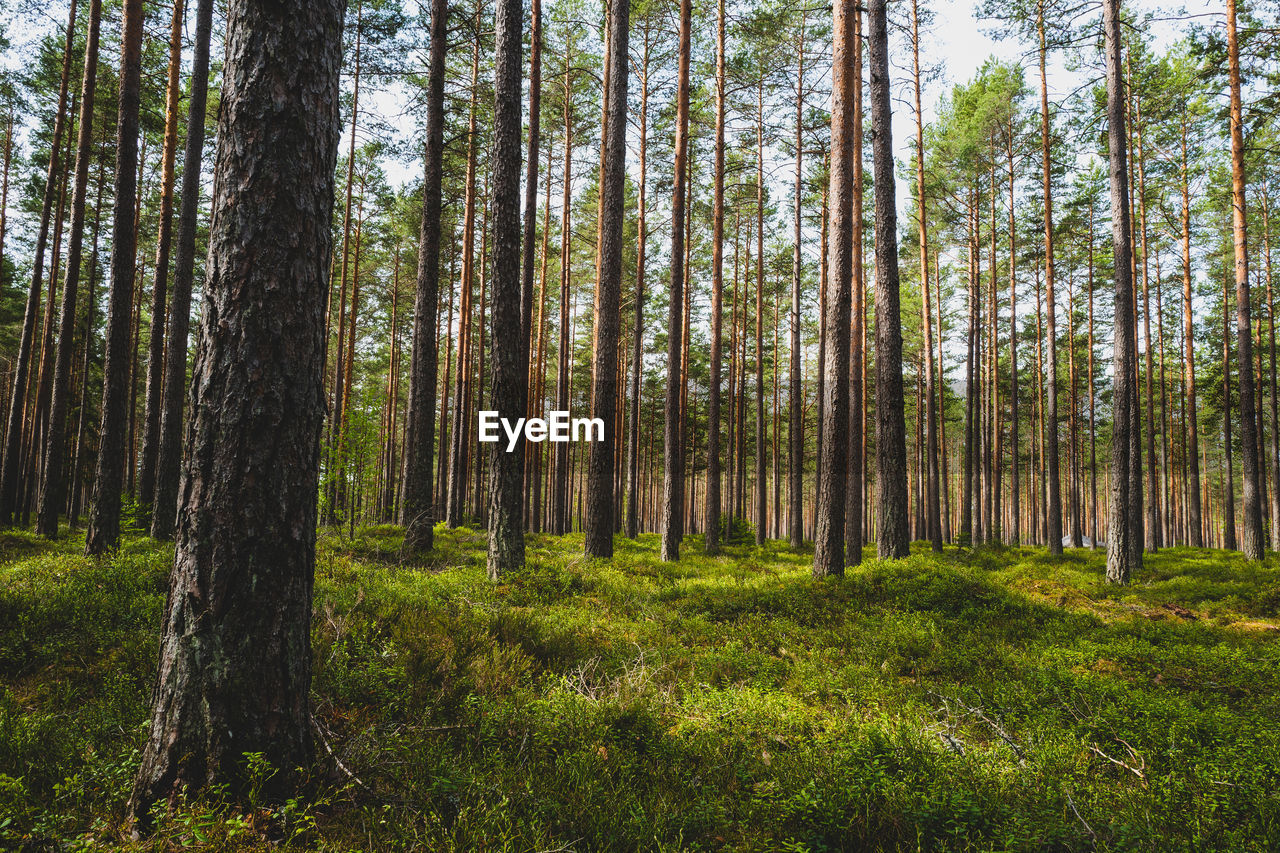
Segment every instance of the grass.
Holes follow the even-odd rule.
[[[192,799],[161,819],[154,839],[130,842],[120,821],[142,743],[171,549],[132,538],[112,560],[86,560],[72,541],[50,545],[21,532],[0,536],[0,845],[24,849],[609,850],[1280,850],[1280,568],[1213,551],[1170,549],[1150,557],[1130,588],[1115,589],[1103,582],[1103,555],[1077,551],[1057,560],[1031,548],[920,554],[891,565],[871,560],[841,579],[816,582],[809,577],[810,558],[775,543],[707,559],[691,536],[681,563],[661,563],[656,536],[624,541],[612,562],[583,560],[580,537],[528,537],[528,567],[495,586],[485,580],[482,532],[438,530],[438,550],[419,566],[398,562],[399,528],[381,527],[322,537],[317,561],[313,637],[317,762],[304,796],[288,803],[226,803],[216,790]],[[273,770],[247,755],[251,772],[265,779]]]

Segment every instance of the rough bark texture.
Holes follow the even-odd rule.
[[[121,54],[116,169],[114,185],[115,215],[113,223],[103,388],[98,458],[86,542],[86,554],[102,554],[118,545],[122,487],[127,458],[128,404],[131,316],[134,285],[136,238],[133,205],[137,182],[139,107],[143,13],[141,0],[126,0],[123,7],[123,33]]]
[[[49,231],[50,215],[55,199],[59,193],[59,175],[61,155],[61,143],[73,50],[77,2],[71,1],[67,27],[58,104],[55,114],[49,164],[43,196],[41,217],[35,245],[32,280],[27,297],[17,359],[13,367],[9,410],[5,433],[3,461],[0,471],[0,524],[9,525],[18,502],[18,490],[22,464],[22,445],[26,408],[26,395],[35,339],[35,326],[40,308],[39,301],[43,290],[44,260]],[[132,215],[125,219],[132,224]],[[126,196],[132,198],[132,190]]]
[[[408,554],[433,548],[434,515],[433,508],[433,457],[438,360],[437,315],[439,296],[439,257],[441,238],[442,179],[444,111],[444,78],[446,69],[448,0],[432,0],[422,218],[420,224],[419,257],[415,295],[414,321],[401,511],[401,522],[406,528],[403,550]]]
[[[170,50],[167,86],[165,135],[163,144],[161,190],[155,274],[153,286],[143,429],[138,476],[138,503],[144,507],[150,507],[155,499],[156,468],[160,438],[165,350],[166,305],[171,251],[173,194],[178,131],[182,37],[184,14],[184,0],[175,0],[170,35]]]
[[[525,416],[523,359],[520,352],[528,348],[521,336],[522,327],[520,249],[520,183],[522,110],[521,106],[522,8],[520,0],[498,0],[495,16],[495,99],[491,170],[492,187],[490,216],[493,232],[491,300],[492,341],[491,352],[492,404],[499,416],[513,423]],[[504,441],[491,444],[488,571],[490,579],[524,566],[523,509],[523,458],[507,451]]]
[[[877,483],[879,508],[878,553],[883,560],[904,557],[909,553],[905,423],[902,368],[902,338],[900,313],[894,166],[891,133],[891,94],[889,72],[886,0],[873,0],[869,5],[869,32],[873,154],[875,194],[876,310],[876,442],[878,469]]]
[[[813,575],[819,577],[843,575],[845,565],[845,517],[849,415],[851,282],[853,278],[853,233],[857,226],[851,205],[854,187],[855,128],[853,103],[860,78],[856,67],[857,21],[860,11],[855,0],[841,0],[833,6],[833,34],[831,160],[829,181],[830,215],[828,254],[829,283],[827,288],[823,398],[821,402],[825,440],[819,448],[819,474],[816,506]]]
[[[629,66],[629,0],[613,0],[610,10],[608,51],[607,103],[599,210],[600,226],[600,260],[594,307],[594,326],[592,416],[604,422],[604,440],[590,443],[588,461],[584,548],[588,556],[609,558],[613,555],[614,511],[613,493],[618,411],[618,360],[622,275],[625,144]]]
[[[324,328],[338,125],[343,0],[289,0],[273,4],[233,0],[229,13],[207,281],[192,393],[193,421],[182,481],[176,552],[165,611],[150,731],[131,802],[132,815],[144,823],[152,803],[221,781],[242,792],[244,752],[261,752],[277,772],[268,782],[267,796],[283,795],[295,781],[294,769],[310,762],[310,633],[320,436],[324,413]]]
[[[213,0],[199,0],[197,5],[192,78],[176,249],[174,261],[174,276],[169,311],[162,414],[157,463],[156,487],[151,529],[152,537],[164,540],[172,537],[176,519],[178,487],[182,457],[183,406],[187,395],[186,374],[191,295],[194,275],[195,247],[200,191],[200,168],[204,145]]]
[[[690,82],[691,0],[681,0],[679,39],[679,54],[671,243],[671,276],[668,327],[667,380],[664,427],[664,474],[662,516],[662,560],[677,561],[683,532],[684,455],[681,422],[680,392],[685,380],[681,370],[683,347],[684,261],[686,181],[687,173]]]
[[[58,518],[66,500],[63,465],[71,370],[74,357],[74,332],[83,242],[89,166],[93,154],[92,133],[100,30],[101,0],[91,0],[80,99],[80,110],[72,203],[71,225],[66,272],[59,320],[57,350],[51,394],[50,421],[45,450],[37,518],[37,534],[53,538],[58,534]]]
[[[1230,117],[1234,262],[1237,310],[1236,330],[1239,370],[1243,491],[1242,497],[1241,550],[1250,560],[1262,560],[1265,548],[1261,512],[1262,484],[1259,435],[1254,387],[1249,269],[1246,212],[1244,146],[1242,120],[1241,81],[1236,19],[1236,0],[1227,0],[1227,38],[1230,92]]]
[[[1135,558],[1134,539],[1139,533],[1133,528],[1131,508],[1135,491],[1141,495],[1141,481],[1130,476],[1132,408],[1136,398],[1133,387],[1136,361],[1136,330],[1134,322],[1134,298],[1126,129],[1126,115],[1121,65],[1121,44],[1118,0],[1104,0],[1103,9],[1105,48],[1109,165],[1115,286],[1113,434],[1111,446],[1111,472],[1108,514],[1107,557],[1107,577],[1110,582],[1125,584],[1140,565],[1140,557]]]

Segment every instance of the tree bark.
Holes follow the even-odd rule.
[[[878,469],[877,481],[879,512],[877,547],[881,559],[895,559],[909,554],[904,400],[902,378],[902,348],[893,153],[891,134],[892,111],[889,72],[886,0],[871,0],[869,5],[872,130],[875,194],[876,311],[876,442]]]
[[[1241,407],[1241,432],[1243,483],[1241,549],[1250,560],[1261,561],[1265,550],[1261,511],[1262,483],[1253,370],[1250,286],[1246,212],[1244,151],[1241,92],[1241,79],[1237,30],[1237,0],[1227,0],[1227,38],[1230,96],[1230,118],[1234,263],[1237,307],[1237,342]]]
[[[19,482],[21,478],[23,437],[26,426],[26,410],[28,383],[35,342],[35,328],[40,308],[40,296],[43,291],[44,261],[53,204],[59,192],[62,136],[64,128],[76,22],[77,1],[71,0],[67,25],[58,102],[54,120],[49,163],[43,195],[41,215],[35,246],[31,285],[27,297],[17,359],[14,364],[8,416],[5,433],[3,461],[0,465],[0,525],[11,525],[18,502]],[[126,215],[125,219],[131,226],[133,217]],[[132,190],[126,196],[132,198]]]
[[[93,122],[100,30],[101,0],[91,0],[80,99],[80,109],[67,265],[59,320],[57,350],[51,394],[50,419],[45,451],[37,520],[37,533],[53,539],[58,533],[58,517],[65,503],[63,460],[69,397],[71,393],[70,377],[74,355],[74,332],[79,284],[90,160],[93,155]]]
[[[861,565],[864,543],[865,429],[865,297],[863,231],[864,196],[863,131],[863,87],[862,8],[856,4],[852,10],[852,122],[849,128],[852,138],[846,144],[852,155],[852,175],[847,178],[852,184],[852,218],[846,228],[850,241],[849,273],[852,280],[848,414],[845,426],[848,436],[845,485],[844,566]],[[834,264],[830,243],[823,257],[828,269],[828,293],[832,288],[831,277]],[[836,425],[826,421],[827,411],[823,409],[824,430],[831,431]],[[834,227],[835,212],[831,211],[829,228]],[[820,447],[818,465],[822,465],[822,452]],[[825,372],[825,360],[819,369]]]
[[[833,34],[831,159],[828,196],[831,200],[828,252],[829,276],[825,312],[822,415],[825,439],[819,449],[819,475],[817,493],[813,575],[817,578],[843,575],[845,567],[847,482],[849,478],[848,456],[852,443],[848,438],[850,411],[850,347],[852,300],[851,286],[861,271],[855,268],[854,242],[861,225],[858,207],[860,196],[855,166],[856,150],[860,145],[857,104],[860,82],[860,7],[852,0],[838,0],[833,7]],[[861,543],[855,537],[852,565],[860,562]]]
[[[401,522],[406,528],[403,549],[408,554],[433,548],[434,523],[433,490],[433,459],[438,362],[438,340],[436,334],[439,286],[443,160],[444,98],[448,32],[448,0],[432,0],[424,164],[423,205],[419,238],[419,258],[415,294],[413,343],[410,364],[409,410],[407,415]]]
[[[1048,340],[1048,384],[1046,398],[1047,409],[1046,416],[1048,435],[1045,444],[1045,458],[1047,497],[1047,536],[1050,555],[1062,555],[1062,514],[1059,460],[1058,403],[1057,399],[1058,377],[1056,328],[1056,309],[1053,208],[1052,204],[1050,119],[1048,108],[1046,65],[1047,51],[1045,33],[1045,0],[1040,0],[1038,7],[1039,58],[1041,82],[1041,134],[1044,219],[1046,329]]]
[[[203,153],[209,69],[209,57],[213,0],[198,0],[190,101],[176,250],[173,289],[169,309],[162,416],[157,461],[156,497],[153,508],[151,535],[157,539],[168,539],[173,535],[182,451],[183,404],[186,399],[186,370],[191,294],[194,275],[195,247],[200,191],[200,166]]]
[[[688,152],[690,81],[690,49],[692,18],[691,0],[681,0],[679,27],[679,56],[678,60],[672,220],[670,305],[668,323],[667,379],[664,433],[664,476],[662,518],[662,560],[678,561],[683,531],[684,478],[684,446],[680,407],[680,392],[685,380],[681,368],[684,346],[683,333],[685,210],[687,192],[686,179]]]
[[[618,356],[620,329],[626,119],[628,110],[629,44],[629,0],[613,0],[610,7],[608,51],[607,101],[599,207],[600,231],[600,260],[594,307],[594,326],[592,415],[604,423],[604,441],[593,441],[589,449],[584,548],[587,556],[612,558],[614,525],[613,511],[614,471],[616,449],[618,391]]]
[[[166,118],[162,157],[162,172],[156,262],[152,299],[142,443],[138,479],[138,503],[149,510],[154,502],[162,408],[167,293],[171,250],[173,197],[177,145],[184,1],[175,0],[170,35],[170,48],[166,97]]]
[[[1119,0],[1103,0],[1103,15],[1105,47],[1109,166],[1115,287],[1113,426],[1107,545],[1107,578],[1110,583],[1127,584],[1135,570],[1141,569],[1141,555],[1133,546],[1133,539],[1140,534],[1133,528],[1131,508],[1136,495],[1140,501],[1142,483],[1130,477],[1132,441],[1132,410],[1135,398],[1132,386],[1136,372],[1136,330],[1134,326],[1134,290],[1132,272],[1132,249],[1124,89],[1121,74],[1121,46]]]
[[[332,240],[330,233],[338,127],[343,1],[260,3],[232,0],[229,13],[207,281],[193,385],[193,420],[183,477],[176,552],[165,611],[151,725],[129,809],[144,829],[153,803],[226,782],[234,796],[244,793],[248,779],[244,753],[259,751],[276,771],[263,793],[272,799],[286,797],[310,760],[310,633],[320,436],[324,414],[325,298]]]
[[[121,496],[126,457],[130,330],[135,268],[136,233],[132,208],[137,182],[142,26],[143,11],[140,0],[126,0],[123,9],[123,29],[120,77],[116,170],[114,186],[115,212],[112,237],[111,280],[109,290],[99,448],[93,498],[86,537],[86,553],[94,556],[116,548],[119,540]]]

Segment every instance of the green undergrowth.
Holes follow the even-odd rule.
[[[656,536],[618,542],[613,561],[584,560],[581,535],[528,537],[528,566],[494,586],[485,577],[483,531],[438,529],[432,554],[403,563],[398,527],[321,536],[316,569],[313,644],[317,760],[304,795],[289,803],[225,802],[216,790],[183,803],[160,819],[153,839],[130,842],[120,821],[143,738],[171,549],[138,538],[109,560],[87,560],[71,538],[50,546],[22,532],[0,534],[0,845],[26,849],[609,850],[1280,850],[1280,568],[1208,550],[1171,549],[1152,556],[1128,588],[1106,585],[1102,553],[1079,551],[1055,559],[1033,548],[922,553],[895,563],[868,562],[839,579],[811,580],[811,555],[735,544],[713,559],[690,536],[679,563],[662,563]],[[247,755],[253,775],[275,772]]]

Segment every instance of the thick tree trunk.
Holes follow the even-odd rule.
[[[1113,583],[1128,584],[1133,572],[1141,567],[1141,557],[1134,547],[1133,539],[1140,534],[1134,529],[1131,508],[1135,499],[1140,500],[1142,484],[1130,477],[1132,410],[1135,397],[1132,386],[1136,372],[1136,330],[1134,326],[1134,296],[1126,140],[1126,116],[1123,81],[1121,77],[1121,48],[1119,0],[1104,0],[1103,9],[1105,48],[1109,165],[1115,286],[1113,427],[1107,545],[1107,580]]]
[[[427,102],[426,145],[424,160],[423,206],[419,238],[419,262],[416,279],[413,341],[410,365],[409,407],[406,424],[406,448],[402,481],[401,523],[406,527],[403,549],[408,554],[433,548],[434,518],[433,495],[433,459],[438,362],[437,316],[439,292],[443,158],[444,96],[448,26],[448,0],[432,0]]]
[[[198,0],[191,89],[177,240],[172,298],[169,309],[163,405],[157,463],[157,478],[151,530],[152,537],[164,540],[173,536],[182,452],[183,405],[186,398],[187,339],[189,331],[191,293],[194,274],[195,248],[200,189],[200,171],[204,142],[213,0]]]
[[[75,327],[90,161],[93,155],[92,134],[100,30],[101,0],[91,0],[89,12],[82,83],[67,266],[60,311],[56,359],[51,393],[50,420],[45,450],[37,519],[37,534],[52,538],[58,534],[58,517],[65,503],[63,460],[74,348]]]
[[[589,454],[584,546],[587,556],[610,558],[613,553],[614,520],[613,515],[614,468],[616,449],[618,392],[618,360],[622,275],[625,144],[629,66],[629,0],[613,0],[610,9],[608,52],[607,101],[599,207],[600,253],[599,271],[594,304],[594,322],[592,415],[604,423],[604,440],[592,442]]]
[[[877,547],[881,559],[895,559],[909,554],[904,400],[902,378],[902,339],[900,310],[894,166],[891,132],[892,111],[889,72],[886,0],[871,0],[869,6],[872,131],[875,195],[876,304],[876,440],[878,471],[877,481],[879,512]]]
[[[86,552],[91,556],[116,548],[119,540],[121,497],[126,457],[130,330],[135,268],[136,233],[132,207],[137,186],[137,171],[143,10],[140,0],[126,0],[122,12],[124,24],[121,55],[116,170],[114,192],[116,214],[113,225],[108,308],[99,448],[93,498],[86,537]]]
[[[153,803],[226,782],[234,796],[245,792],[245,752],[260,752],[275,770],[264,795],[285,797],[296,781],[296,769],[310,764],[310,630],[320,438],[324,412],[324,325],[338,124],[343,0],[263,4],[234,0],[230,6],[207,280],[193,386],[193,422],[183,480],[175,559],[165,611],[151,725],[129,810],[143,824]]]
[[[680,406],[680,393],[684,383],[681,367],[684,348],[683,333],[685,211],[687,191],[686,178],[689,149],[690,50],[692,19],[691,0],[681,0],[680,12],[673,195],[671,238],[671,277],[668,325],[667,378],[664,435],[664,474],[662,520],[662,560],[677,561],[683,532],[684,476],[684,446]]]

